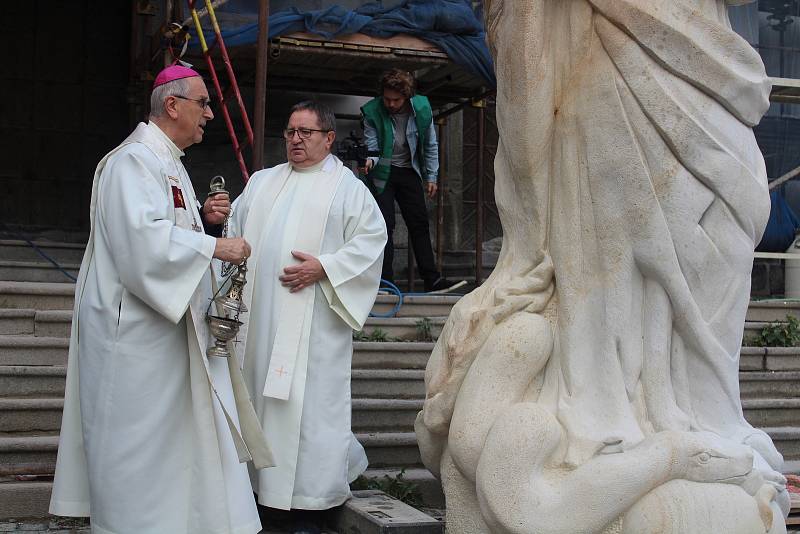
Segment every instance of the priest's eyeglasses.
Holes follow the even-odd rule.
[[[294,138],[295,133],[297,133],[301,139],[309,139],[313,132],[319,132],[326,133],[332,130],[315,129],[301,128],[296,129],[284,129],[284,136],[288,141]]]
[[[199,99],[195,99],[187,97],[180,95],[171,95],[177,98],[187,100],[195,102],[200,105],[203,110],[205,110],[209,108],[211,104],[211,100],[203,98]]]

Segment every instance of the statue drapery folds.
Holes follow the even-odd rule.
[[[702,533],[716,519],[694,494],[733,493],[729,500],[772,533],[788,502],[780,471],[782,460],[768,436],[745,422],[739,398],[738,359],[749,292],[753,250],[764,229],[769,211],[765,166],[751,129],[767,109],[770,85],[757,52],[731,30],[724,0],[494,0],[485,2],[487,30],[498,76],[497,117],[500,140],[496,161],[496,198],[504,228],[504,243],[497,267],[485,284],[459,302],[448,321],[426,372],[427,400],[416,425],[425,464],[443,477],[453,532],[514,531],[510,525],[522,525],[520,532],[601,532],[617,523],[624,530],[639,527],[634,517],[652,502],[641,499],[651,491],[694,496],[686,514]],[[573,507],[606,503],[606,515],[593,516],[587,511],[540,525],[545,509],[509,511],[498,499],[501,484],[490,473],[505,473],[516,458],[502,460],[504,440],[510,448],[515,439],[527,444],[530,467],[517,466],[532,489],[531,502],[543,507],[554,492]],[[656,471],[665,451],[678,456],[679,468],[653,481],[633,464],[644,461]],[[602,503],[578,502],[565,490],[584,482],[604,493]],[[628,483],[600,489],[605,472]],[[519,433],[503,438],[494,433],[505,427]],[[524,359],[524,371],[505,372]],[[696,470],[693,461],[714,458]],[[745,518],[735,528],[752,528]]]

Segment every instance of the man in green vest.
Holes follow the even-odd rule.
[[[381,156],[368,158],[366,163],[367,179],[385,220],[388,232],[388,241],[384,252],[382,278],[394,283],[393,262],[394,257],[393,234],[395,223],[395,200],[398,204],[409,233],[410,244],[413,248],[419,272],[426,292],[445,290],[454,284],[443,278],[436,268],[430,237],[425,195],[433,199],[437,191],[438,147],[430,103],[425,96],[415,94],[416,81],[410,73],[399,69],[392,69],[383,74],[380,81],[380,96],[373,99],[362,107],[365,141],[369,150]]]

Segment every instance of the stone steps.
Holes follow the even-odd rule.
[[[0,503],[2,509],[0,516],[17,519],[34,518],[43,518],[48,516],[49,501],[52,490],[52,482],[48,480],[39,481],[0,481]],[[445,508],[445,501],[440,482],[425,468],[406,468],[403,473],[404,480],[417,486],[427,507]],[[367,479],[381,479],[386,476],[395,478],[400,474],[401,470],[397,468],[370,468],[363,474]],[[72,532],[63,531],[67,534]]]
[[[780,321],[767,322],[761,321],[746,321],[744,327],[743,340],[743,345],[747,346],[747,340],[751,337],[756,335],[765,327],[776,322],[785,322],[785,317]]]
[[[424,369],[431,351],[435,344],[431,342],[354,342],[353,367],[363,369]],[[68,339],[61,337],[45,337],[0,335],[0,365],[52,365],[61,366],[65,365],[68,348]],[[741,371],[800,371],[800,347],[744,347],[741,352],[740,367]]]
[[[35,331],[35,319],[36,311],[24,309],[0,309],[0,335],[34,335]]]
[[[67,275],[50,262],[44,261],[24,261],[0,260],[0,279],[4,280],[26,282],[67,282],[72,280]],[[60,263],[61,268],[72,276],[76,278],[80,267],[80,263]]]
[[[79,243],[72,243],[52,241],[41,241],[37,240],[32,243],[48,256],[60,264],[65,263],[75,263],[79,264],[82,260],[85,248],[85,244]],[[26,242],[21,240],[0,239],[0,255],[6,260],[34,262],[47,261]]]
[[[0,398],[0,428],[5,432],[33,432],[59,430],[61,426],[61,419],[64,403],[64,398]]]
[[[420,369],[424,370],[431,352],[436,344],[429,342],[353,342],[354,347],[352,367],[359,369]]]
[[[424,398],[424,369],[352,369],[351,389],[353,398]],[[0,366],[0,395],[10,397],[54,397],[63,396],[65,387],[66,366],[38,366],[12,365],[10,366]]]
[[[31,335],[39,337],[69,337],[71,328],[72,310],[44,310],[22,309],[0,309],[0,335]],[[367,336],[378,329],[386,334],[388,338],[406,341],[417,341],[420,331],[422,318],[406,317],[376,318],[370,317],[367,321],[362,332]],[[429,317],[429,331],[433,340],[438,339],[447,317]]]
[[[49,261],[26,242],[18,240],[0,240],[0,280],[24,282],[50,282],[55,283],[64,282],[68,283],[75,281]],[[33,242],[39,250],[58,264],[63,271],[76,278],[83,256],[85,245],[83,244],[38,241]]]
[[[385,399],[355,398],[352,402],[352,428],[354,432],[376,433],[385,432],[412,432],[417,413],[422,409],[424,399]],[[57,431],[60,427],[63,398],[1,398],[0,403],[0,427],[5,432],[26,432]],[[769,428],[790,427],[800,422],[800,399],[775,398],[777,399],[743,399],[742,404],[745,417],[754,427]]]
[[[743,347],[741,350],[739,369],[743,371],[796,371],[800,370],[800,347]]]
[[[0,309],[0,335],[26,335],[40,337],[69,337],[71,328],[72,310],[44,310],[14,309]]]
[[[393,467],[403,466],[407,467],[423,465],[421,459],[414,432],[393,432],[365,433],[356,433],[357,440],[364,446],[369,462],[370,467],[374,468]]]
[[[35,313],[34,320],[34,335],[38,337],[70,337],[72,318],[73,314],[71,310],[42,310]]]
[[[75,285],[71,283],[40,283],[9,281],[0,281],[0,309],[25,309],[48,310],[71,310],[73,306]]]
[[[761,399],[746,399],[742,400],[742,405],[745,417],[749,423],[756,427],[782,427],[795,425],[800,423],[800,398],[763,398]]]
[[[421,465],[421,461],[413,432],[393,433],[360,433],[356,436],[365,447],[370,463],[370,469],[365,475],[371,478],[386,476],[397,476],[402,465],[406,470],[404,477],[409,481],[418,484],[427,503],[435,506],[437,502],[443,503],[440,484]],[[58,437],[54,435],[14,438],[0,438],[0,466],[11,472],[7,467],[14,466],[25,474],[52,473],[55,465]],[[52,485],[49,481],[14,481],[13,477],[2,477],[7,482],[0,482],[0,503],[4,517],[45,517]],[[766,428],[792,466],[800,458],[800,428]]]
[[[0,396],[20,398],[30,397],[63,397],[65,389],[66,371],[66,366],[0,366]]]
[[[11,474],[52,474],[55,464],[65,373],[74,285],[69,283],[0,282],[0,432],[0,476]],[[396,475],[401,467],[407,467],[405,478],[420,483],[427,502],[433,502],[428,494],[442,495],[440,486],[422,466],[412,426],[424,400],[424,370],[434,344],[430,342],[355,342],[351,385],[353,398],[352,428],[366,449],[370,464],[369,476]],[[767,430],[789,462],[800,460],[800,428],[797,417],[800,412],[800,396],[800,348],[763,348],[747,347],[742,350],[740,381],[745,414],[750,422]],[[407,296],[396,318],[370,318],[365,328],[366,335],[380,327],[390,338],[416,339],[417,323],[421,317],[430,318],[434,339],[438,336],[452,306],[459,296]],[[32,517],[43,517],[51,486],[46,482],[7,482],[0,485],[0,509],[4,508],[7,495],[20,496],[30,494]],[[749,312],[746,328],[754,333],[767,321],[784,320],[800,303],[767,304]],[[397,297],[380,295],[373,310],[385,314],[397,301]]]
[[[411,431],[397,433],[357,434],[358,439],[364,446],[370,461],[370,468],[365,475],[373,478],[385,475],[396,476],[400,469],[398,465],[406,466],[405,479],[419,484],[428,503],[434,503],[441,498],[441,488],[433,477],[422,467],[415,436]],[[15,465],[28,469],[24,474],[53,473],[59,436],[49,435],[18,438],[0,438],[0,466],[7,471],[6,466]],[[52,484],[47,481],[34,481],[22,482],[9,481],[0,483],[0,517],[45,517]],[[800,457],[800,428],[796,427],[764,428],[773,439],[783,453],[789,465],[795,465]]]
[[[787,426],[783,427],[765,427],[760,429],[771,436],[776,447],[781,453],[786,461],[793,461],[800,460],[800,426]],[[794,425],[797,425],[798,421],[795,421]]]
[[[10,482],[4,483],[0,482],[0,503],[2,510],[2,515],[16,519],[35,518],[47,518],[50,495],[52,491],[52,483],[48,480],[41,481]],[[446,505],[440,482],[430,472],[423,468],[406,468],[403,472],[403,478],[406,482],[414,484],[422,495],[423,502],[430,507],[443,509]],[[386,476],[395,478],[401,473],[401,469],[394,468],[367,469],[363,476],[369,479],[382,479]],[[63,534],[72,534],[73,530],[58,531]]]
[[[0,476],[39,474],[51,475],[54,473],[59,437],[57,431],[50,431],[36,434],[8,434],[0,436]]]
[[[49,500],[52,489],[52,481],[47,480],[43,481],[12,481],[0,482],[0,518],[13,518],[19,520],[29,518],[44,518],[48,517]]]
[[[402,472],[403,480],[416,485],[422,495],[423,502],[429,507],[445,509],[445,500],[440,482],[425,468],[413,468],[405,468]],[[402,468],[369,468],[363,476],[369,479],[382,479],[386,476],[393,478],[397,478],[401,473]]]
[[[354,398],[424,398],[425,393],[424,382],[425,369],[353,369],[351,389]],[[743,371],[739,373],[741,399],[756,398],[793,398],[800,397],[800,371]]]
[[[72,310],[0,309],[0,335],[33,335],[39,337],[68,337],[70,333],[72,316]],[[379,329],[390,339],[395,339],[405,341],[417,341],[421,333],[421,324],[422,318],[410,317],[393,317],[387,318],[369,317],[362,331],[363,335],[369,335]],[[432,340],[437,340],[448,317],[427,317],[429,324],[429,330]],[[755,335],[771,322],[746,322],[744,333],[745,345],[747,345],[747,340]]]
[[[69,343],[69,339],[61,337],[6,336],[0,336],[0,366],[66,366]]]
[[[50,474],[54,472],[58,446],[58,433],[51,431],[33,435],[0,435],[0,476],[24,474]],[[422,466],[414,432],[356,432],[355,434],[360,443],[364,446],[372,468]]]
[[[383,432],[412,432],[417,413],[422,409],[424,397],[415,398],[354,398],[352,402],[352,418],[351,425],[354,432],[376,433]],[[26,397],[0,397],[0,427],[5,432],[29,432],[54,431],[60,429],[63,399],[59,397],[48,398]],[[745,417],[755,427],[776,427],[791,426],[800,421],[800,398],[746,398],[741,401]]]
[[[74,293],[74,283],[55,283],[12,281],[0,281],[0,308],[33,309],[40,310],[71,309]],[[401,317],[430,317],[446,317],[454,304],[461,297],[457,295],[412,295],[404,298],[404,303],[396,316]],[[774,301],[751,301],[747,314],[747,323],[762,323],[782,321],[790,314],[800,318],[800,302],[794,301],[778,300]],[[397,297],[392,295],[378,295],[373,311],[377,314],[384,314],[392,310],[397,301]]]
[[[785,321],[788,314],[800,319],[800,301],[796,300],[751,300],[747,310],[746,319],[747,322],[776,322]]]
[[[416,318],[427,317],[444,317],[448,316],[452,307],[461,297],[460,295],[412,295],[404,297],[403,302],[396,315],[398,317],[412,317]],[[372,310],[374,314],[385,314],[393,310],[399,298],[394,295],[378,295]]]
[[[415,420],[419,411],[422,410],[424,399],[369,399],[357,398],[352,400],[352,410],[351,427],[354,432],[413,432]]]
[[[394,432],[408,432],[413,431],[414,422],[418,412],[422,409],[423,399],[380,399],[357,398],[352,400],[352,417],[351,426],[354,432],[376,433],[385,431]],[[21,432],[34,433],[59,430],[61,425],[61,416],[64,404],[63,398],[21,398],[5,397],[0,399],[0,428],[7,433]]]
[[[429,341],[438,339],[447,317],[428,317],[431,339],[420,338],[423,319],[412,317],[398,317],[384,318],[370,317],[367,321],[362,331],[364,334],[368,335],[379,329],[391,338],[399,338],[405,341]]]
[[[73,303],[75,287],[73,283],[61,283],[10,281],[0,281],[0,309],[70,310],[73,308]],[[445,317],[449,314],[452,307],[459,299],[460,295],[411,295],[404,297],[403,302],[396,315],[398,317]],[[394,295],[378,295],[372,311],[377,314],[385,314],[393,310],[398,301],[398,297]]]
[[[385,368],[402,369],[424,369],[435,343],[387,342],[354,342],[353,367],[365,369]],[[61,366],[66,365],[69,343],[68,338],[21,336],[0,336],[0,366],[30,366],[34,365]]]
[[[740,395],[742,399],[750,399],[757,398],[761,399],[770,398],[796,398],[800,397],[800,371],[769,371],[765,372],[753,371],[739,372]]]
[[[424,369],[353,369],[351,384],[353,398],[424,398]],[[54,397],[63,396],[65,387],[66,366],[0,365],[0,395],[10,397]]]
[[[409,399],[424,398],[425,394],[424,377],[425,369],[352,369],[351,374],[351,394],[353,398],[380,398]]]

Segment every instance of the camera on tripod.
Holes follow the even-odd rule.
[[[349,136],[342,141],[340,147],[337,152],[337,156],[343,161],[352,161],[356,162],[359,169],[363,169],[366,164],[367,158],[372,157],[379,156],[380,152],[376,150],[372,151],[368,149],[367,145],[363,141],[362,137],[358,136],[356,130],[351,130]]]

